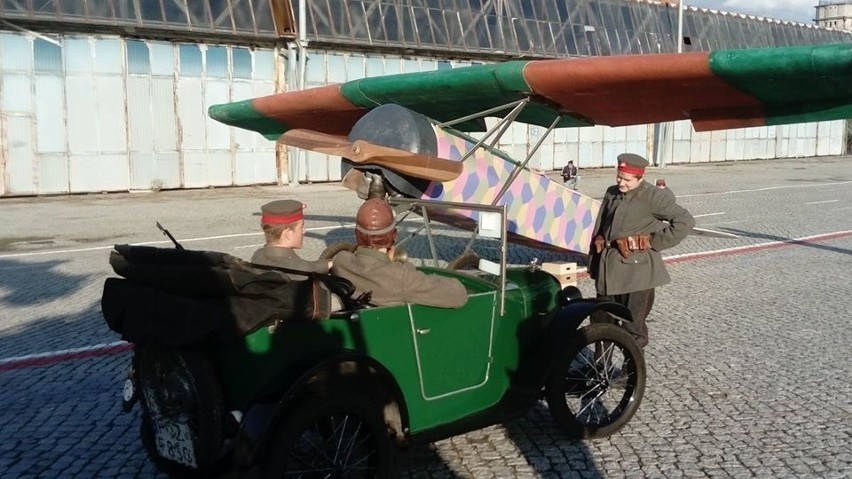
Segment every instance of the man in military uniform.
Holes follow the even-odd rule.
[[[436,275],[430,275],[417,270],[413,264],[394,261],[396,251],[394,247],[397,234],[393,211],[384,199],[373,198],[364,202],[357,212],[355,232],[357,247],[354,253],[343,251],[335,256],[332,272],[351,281],[356,289],[355,296],[370,292],[371,303],[377,306],[395,305],[409,303],[446,308],[458,308],[465,304],[468,298],[466,289],[457,279]]]
[[[297,200],[278,200],[266,204],[261,207],[261,224],[267,244],[255,251],[251,259],[252,263],[309,272],[328,273],[332,263],[327,260],[305,260],[298,256],[295,250],[302,248],[305,231],[303,210],[306,206]],[[287,274],[293,280],[304,280],[307,276]]]
[[[590,275],[596,282],[597,296],[622,304],[629,309],[633,317],[633,322],[624,322],[623,326],[634,336],[643,348],[648,344],[648,333],[646,319],[653,305],[656,288],[671,281],[659,252],[676,245],[689,233],[696,221],[687,210],[677,204],[674,194],[667,188],[658,188],[644,181],[645,168],[650,163],[639,155],[626,153],[618,156],[616,184],[608,188],[604,196],[594,231],[589,268]],[[607,313],[597,313],[591,320],[597,322],[613,322]]]

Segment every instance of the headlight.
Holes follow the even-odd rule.
[[[582,299],[582,294],[578,287],[574,286],[566,286],[557,294],[558,303],[560,306],[564,306],[573,301],[577,300]]]

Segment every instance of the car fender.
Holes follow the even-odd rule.
[[[403,442],[408,428],[408,414],[400,387],[390,372],[373,358],[352,352],[348,352],[328,357],[314,364],[299,375],[283,392],[275,403],[260,405],[248,409],[241,425],[237,440],[235,463],[241,468],[247,468],[255,464],[270,444],[278,425],[285,416],[289,408],[307,396],[333,394],[346,394],[355,391],[368,394],[381,402],[382,411],[386,421],[396,437],[397,442]]]

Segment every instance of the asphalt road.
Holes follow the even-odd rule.
[[[839,478],[852,476],[852,340],[849,299],[852,292],[852,157],[674,166],[648,172],[649,179],[663,177],[702,226],[741,235],[735,240],[691,236],[667,253],[673,283],[658,290],[646,354],[649,376],[644,402],[629,426],[610,438],[594,441],[565,441],[542,403],[522,419],[406,451],[400,459],[405,477],[647,477],[806,477]],[[352,239],[351,220],[359,203],[353,194],[336,185],[304,185],[297,187],[261,187],[59,197],[0,199],[0,478],[160,477],[145,455],[138,434],[138,407],[130,414],[121,413],[120,392],[130,357],[103,321],[98,304],[104,279],[113,274],[106,260],[112,244],[121,243],[169,244],[153,224],[159,220],[189,247],[227,252],[245,258],[263,241],[257,227],[259,205],[272,199],[297,198],[308,203],[305,257],[315,256],[328,244]],[[612,170],[582,170],[579,189],[598,198],[615,175]],[[510,261],[518,263],[557,257],[551,253],[512,247]],[[590,295],[592,283],[582,279],[581,290]],[[449,256],[458,250],[440,249]]]

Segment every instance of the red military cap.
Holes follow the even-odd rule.
[[[618,170],[623,172],[640,176],[644,175],[645,171],[645,168],[649,166],[649,162],[640,155],[631,153],[624,153],[617,156],[618,164]]]
[[[266,224],[286,224],[298,221],[304,219],[303,210],[306,206],[299,201],[293,200],[278,200],[266,204],[261,207],[262,216],[261,217],[261,223]]]

